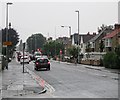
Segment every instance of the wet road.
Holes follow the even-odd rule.
[[[52,97],[65,98],[118,98],[118,80],[115,79],[118,78],[118,75],[114,73],[107,72],[96,70],[85,68],[85,66],[84,65],[80,65],[70,64],[59,62],[51,61],[51,70],[49,71],[42,70],[40,71],[35,71],[34,69],[34,65],[32,62],[28,65],[26,65],[28,68],[43,79],[55,89],[55,91],[50,94],[54,96]]]

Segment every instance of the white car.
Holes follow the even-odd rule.
[[[25,63],[29,64],[30,60],[29,56],[24,56],[24,63]],[[20,64],[23,64],[23,55],[20,59]]]

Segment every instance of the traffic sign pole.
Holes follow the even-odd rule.
[[[23,74],[24,72],[24,53],[25,47],[25,43],[23,43]]]

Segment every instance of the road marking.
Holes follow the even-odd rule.
[[[56,90],[54,88],[43,79],[39,76],[34,73],[34,72],[30,70],[26,67],[27,72],[31,75],[34,80],[36,80],[36,81],[39,85],[45,89],[47,89],[48,92],[52,93]]]

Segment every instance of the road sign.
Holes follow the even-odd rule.
[[[3,41],[3,45],[7,45],[8,46],[12,45],[12,42],[8,41],[4,42]]]
[[[60,50],[60,54],[62,54],[62,50]]]

